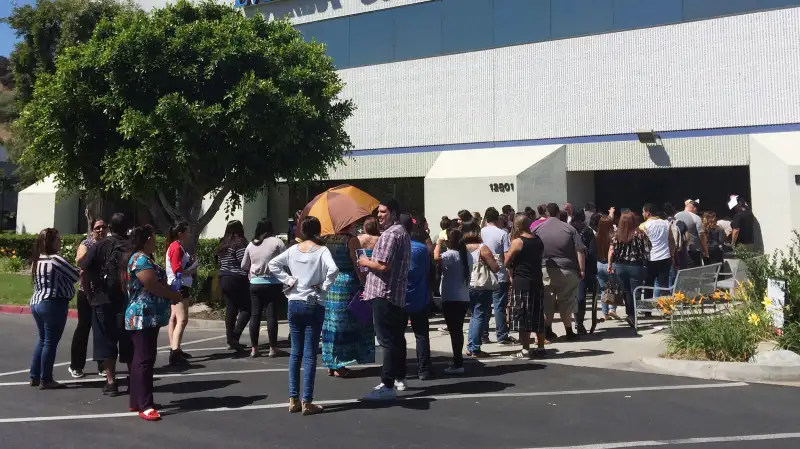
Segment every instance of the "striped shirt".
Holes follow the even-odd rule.
[[[242,262],[245,256],[247,241],[243,239],[231,242],[229,247],[225,248],[219,256],[220,275],[248,276],[248,272],[242,269]]]
[[[38,304],[44,300],[49,300],[58,299],[70,301],[75,294],[75,284],[78,280],[79,276],[78,270],[71,265],[64,259],[57,255],[41,255],[37,261],[33,280],[34,284],[33,293],[30,303],[32,305]]]
[[[379,298],[386,299],[390,302],[400,307],[405,307],[405,299],[411,260],[411,249],[410,236],[402,225],[396,223],[383,232],[377,242],[372,254],[372,260],[387,265],[389,269],[385,272],[370,271],[367,277],[363,296],[364,300],[371,300]]]

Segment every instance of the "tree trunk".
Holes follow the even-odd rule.
[[[84,213],[87,223],[87,235],[92,233],[92,223],[94,219],[103,215],[104,204],[103,200],[99,194],[92,192],[85,192],[85,206]]]
[[[189,223],[193,238],[192,246],[195,247],[201,233],[221,207],[230,191],[230,187],[224,186],[216,192],[212,201],[207,210],[203,210],[203,201],[204,195],[197,189],[190,187],[182,189],[178,194],[178,207],[170,203],[169,199],[160,191],[146,197],[136,199],[148,208],[157,227],[166,235],[174,224],[183,221]]]

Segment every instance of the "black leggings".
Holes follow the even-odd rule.
[[[266,315],[269,344],[270,348],[276,348],[278,336],[278,320],[276,310],[278,306],[285,298],[282,291],[282,284],[251,284],[249,288],[251,308],[252,313],[250,318],[249,329],[251,343],[253,347],[257,347],[259,336],[262,311],[266,308]]]
[[[78,322],[74,332],[71,347],[71,359],[70,368],[74,370],[78,370],[82,371],[84,369],[87,356],[87,349],[92,322],[93,311],[85,292],[79,290],[77,298]],[[103,370],[102,361],[97,362],[98,369],[98,373]]]
[[[239,343],[239,340],[250,318],[251,314],[249,296],[249,281],[246,276],[236,275],[220,275],[219,282],[226,305],[226,315],[225,319],[227,343],[229,344]]]
[[[453,367],[458,368],[463,367],[463,354],[464,338],[463,329],[465,317],[470,304],[468,301],[444,301],[442,304],[442,310],[445,321],[451,340],[453,355]]]

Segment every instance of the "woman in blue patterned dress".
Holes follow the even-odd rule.
[[[162,417],[155,409],[153,398],[153,371],[156,358],[159,328],[168,324],[171,313],[171,304],[179,303],[182,299],[181,291],[174,291],[166,284],[166,271],[156,264],[153,257],[156,247],[156,239],[153,229],[150,225],[133,229],[130,235],[131,255],[127,264],[127,281],[128,303],[125,313],[125,329],[130,331],[133,347],[133,359],[131,364],[129,379],[130,411],[136,411],[143,420],[156,421]]]
[[[361,248],[360,240],[352,235],[354,229],[352,225],[340,233],[326,238],[326,244],[339,268],[339,273],[326,298],[325,305],[325,318],[322,334],[322,363],[328,370],[329,376],[346,377],[351,373],[347,366],[355,364],[375,363],[374,327],[370,324],[364,324],[358,321],[348,308],[349,302],[362,286],[365,277],[363,273],[357,271],[356,264],[357,258],[356,251]]]

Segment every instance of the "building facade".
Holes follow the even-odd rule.
[[[270,19],[287,17],[307,39],[322,42],[346,85],[343,95],[352,99],[358,108],[346,127],[355,147],[353,155],[321,181],[299,186],[280,185],[239,213],[248,221],[266,213],[279,223],[325,188],[345,182],[361,187],[378,197],[395,196],[414,214],[424,214],[432,224],[462,208],[477,210],[510,204],[518,210],[544,202],[595,202],[599,207],[638,208],[645,202],[681,204],[687,198],[701,199],[701,208],[724,214],[729,193],[749,199],[760,222],[771,230],[763,233],[765,249],[783,247],[800,223],[797,209],[800,139],[800,0],[236,0],[247,16],[260,14]],[[641,143],[636,132],[654,130],[653,143]],[[206,230],[208,236],[225,227],[222,215]]]
[[[307,38],[323,42],[346,85],[344,93],[358,108],[346,127],[355,146],[354,156],[330,173],[324,185],[343,182],[389,186],[397,193],[398,179],[405,188],[407,206],[434,222],[463,208],[476,210],[510,203],[518,209],[548,201],[580,203],[594,201],[602,208],[610,206],[637,208],[647,201],[679,203],[699,196],[702,208],[725,214],[728,195],[734,193],[749,199],[762,222],[776,214],[787,214],[776,234],[764,237],[767,249],[783,246],[799,223],[790,216],[797,203],[787,203],[796,193],[792,151],[800,142],[794,131],[800,131],[800,45],[800,0],[287,0],[256,3],[243,0],[245,15],[261,14],[270,19],[288,17]],[[275,189],[268,200],[271,215],[287,214],[322,188],[322,184],[291,194]],[[659,138],[652,144],[640,143],[635,132],[654,129]],[[787,182],[769,182],[780,172]],[[753,159],[764,152],[767,165]],[[764,194],[775,189],[787,190],[779,195]]]

